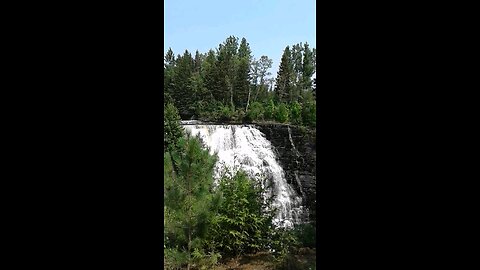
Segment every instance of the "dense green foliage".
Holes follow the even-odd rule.
[[[184,133],[183,128],[179,125],[180,118],[178,114],[178,110],[170,102],[164,106],[164,151],[172,151],[177,149],[178,144],[178,140],[183,137]]]
[[[272,78],[269,70],[272,66],[272,60],[264,55],[257,60],[252,54],[249,44],[245,38],[230,36],[216,48],[204,53],[196,51],[194,57],[188,50],[176,56],[170,48],[165,55],[164,68],[164,92],[165,102],[172,102],[178,109],[182,119],[196,118],[200,120],[225,122],[232,121],[240,122],[267,121],[276,121],[313,127],[315,122],[311,120],[311,106],[315,107],[316,101],[316,81],[312,79],[316,69],[316,50],[309,47],[308,43],[301,43],[286,47],[283,53],[276,78]],[[305,122],[299,115],[303,107],[309,107]],[[280,108],[280,115],[274,112],[274,108]]]
[[[286,104],[285,103],[281,103],[278,107],[276,111],[276,116],[275,118],[278,122],[283,123],[287,122],[289,119],[289,110]]]
[[[220,258],[252,253],[259,251],[268,251],[274,256],[276,269],[305,269],[295,257],[301,247],[315,247],[315,228],[308,225],[297,226],[294,230],[275,228],[272,222],[275,212],[272,203],[274,198],[266,196],[264,192],[269,189],[262,189],[258,183],[267,183],[260,178],[250,179],[242,170],[233,175],[225,174],[219,179],[218,185],[214,186],[213,173],[216,157],[209,154],[208,149],[204,149],[199,138],[190,136],[180,127],[178,111],[172,104],[167,104],[165,108],[164,126],[168,132],[164,154],[164,269],[214,269]],[[281,121],[288,119],[289,108],[283,102],[268,117],[283,117]],[[262,103],[255,101],[250,106],[249,117],[261,117],[264,111]],[[237,117],[240,110],[234,111],[230,106],[217,103],[223,112]],[[274,107],[274,103],[270,100],[269,104]]]
[[[183,137],[178,140],[178,145],[177,149],[165,153],[164,160],[164,192],[165,209],[164,213],[165,223],[165,238],[166,246],[188,251],[187,252],[187,262],[189,265],[194,263],[193,251],[203,249],[204,241],[208,228],[211,222],[212,214],[218,206],[219,197],[211,192],[213,181],[212,175],[215,162],[215,158],[209,155],[208,150],[202,149],[201,144],[198,138]]]
[[[231,255],[250,253],[267,248],[273,229],[272,221],[274,214],[274,210],[267,210],[272,198],[267,201],[263,201],[262,191],[261,187],[254,181],[248,178],[245,173],[240,171],[233,176],[223,176],[219,184],[217,192],[222,194],[222,202],[217,215],[213,221],[211,235],[211,243],[215,249]]]

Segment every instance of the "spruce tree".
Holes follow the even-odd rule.
[[[194,61],[190,53],[186,49],[183,56],[179,56],[176,61],[175,78],[175,89],[173,95],[175,101],[175,105],[179,111],[181,117],[188,117],[194,113],[191,107],[194,102],[193,97],[188,89],[188,85],[194,69]]]
[[[293,65],[291,57],[291,53],[288,45],[285,49],[281,59],[279,70],[277,74],[275,89],[275,95],[277,102],[287,102],[291,100],[290,94],[292,89]]]
[[[203,58],[202,60],[202,55],[200,54],[198,50],[196,50],[194,61],[194,72],[200,72],[202,62]]]
[[[229,104],[234,109],[235,77],[237,53],[238,51],[238,38],[231,36],[226,39],[224,43],[219,45],[218,54],[217,58],[218,62],[216,77],[218,84],[215,90],[214,95],[216,99],[221,101],[224,104]]]
[[[302,71],[301,84],[302,93],[304,96],[307,92],[311,92],[312,88],[312,77],[315,71],[314,62],[314,55],[312,51],[310,49],[308,43],[304,43],[304,50],[302,67]]]
[[[173,52],[171,48],[169,48],[169,49],[165,55],[164,60],[164,86],[163,90],[164,96],[164,103],[169,103],[173,102],[173,95],[175,86],[174,82],[175,72],[175,57]]]
[[[236,70],[235,85],[234,84],[235,92],[235,105],[238,107],[243,108],[247,111],[251,96],[250,87],[250,78],[251,52],[249,45],[244,37],[242,38],[240,46],[238,50],[238,54],[236,66]]]
[[[206,89],[206,96],[205,98],[210,101],[210,102],[214,100],[214,93],[220,92],[216,87],[218,86],[217,82],[216,77],[218,66],[218,64],[216,58],[215,53],[213,50],[209,50],[206,56],[204,61],[202,63],[201,73],[204,80],[204,85]]]

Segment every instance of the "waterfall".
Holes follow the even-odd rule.
[[[182,121],[182,125],[188,133],[201,138],[205,146],[209,148],[211,154],[217,153],[218,158],[215,168],[214,177],[217,182],[223,170],[226,169],[233,173],[240,169],[244,170],[251,178],[259,180],[258,175],[266,176],[272,184],[268,193],[277,195],[273,206],[279,210],[274,220],[275,226],[286,227],[290,227],[294,224],[302,223],[306,218],[307,214],[302,204],[302,198],[286,181],[284,170],[278,162],[272,145],[258,129],[252,125],[218,125],[202,124],[198,122]],[[265,182],[261,181],[262,189],[268,186]]]

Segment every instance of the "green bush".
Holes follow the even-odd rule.
[[[291,121],[293,124],[300,125],[302,122],[302,117],[301,113],[302,109],[300,104],[296,101],[290,105]]]
[[[243,109],[240,109],[236,110],[233,114],[231,118],[231,120],[236,121],[243,121],[246,115],[244,110]]]
[[[201,249],[196,248],[192,254],[192,260],[194,269],[207,270],[214,269],[214,267],[222,256],[219,253],[211,252],[207,254]]]
[[[271,244],[273,256],[275,260],[275,269],[298,269],[293,267],[298,264],[294,256],[295,251],[298,246],[298,242],[296,238],[293,230],[289,229],[278,228],[272,233]]]
[[[304,124],[311,127],[315,127],[316,125],[316,102],[314,101],[310,101],[305,103],[302,112],[302,120]]]
[[[255,182],[249,179],[244,172],[240,171],[232,177],[226,175],[221,178],[218,188],[218,192],[221,192],[222,200],[218,211],[218,215],[214,218],[209,243],[215,250],[230,255],[244,254],[266,249],[273,230],[272,221],[274,211],[267,211],[267,206],[271,201],[264,202],[261,187]]]
[[[234,113],[234,112],[230,106],[226,105],[220,105],[218,109],[218,120],[223,121],[228,121],[232,120]]]
[[[252,121],[257,120],[263,120],[264,114],[264,110],[263,105],[259,102],[253,102],[249,107],[248,113],[247,114],[247,118]]]
[[[278,122],[283,123],[287,122],[289,119],[289,111],[287,105],[283,103],[281,103],[276,111],[275,118]]]
[[[176,249],[168,248],[164,250],[164,269],[172,270],[176,270],[183,269],[186,264],[187,264],[188,260],[188,254],[185,252],[180,251]]]
[[[180,123],[180,118],[179,113],[176,107],[173,104],[169,103],[164,106],[164,130],[165,134],[164,139],[164,151],[172,151],[177,148],[179,139],[185,135],[184,131]]]
[[[274,103],[272,99],[270,99],[267,103],[265,107],[264,116],[265,119],[268,120],[273,120],[275,116],[276,108]]]

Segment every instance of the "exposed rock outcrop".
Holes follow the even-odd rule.
[[[309,210],[311,220],[315,220],[316,211],[316,135],[314,131],[303,129],[299,127],[280,124],[256,124],[257,128],[262,132],[275,148],[280,162],[285,172],[287,182],[294,187],[298,194],[302,196],[306,206]]]

